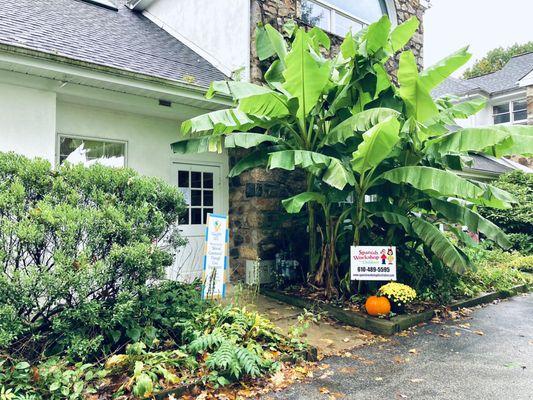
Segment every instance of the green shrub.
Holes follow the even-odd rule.
[[[97,165],[88,168],[68,165],[53,170],[47,161],[39,159],[31,160],[12,153],[0,153],[0,348],[8,349],[12,355],[21,352],[30,359],[43,353],[47,355],[66,352],[74,359],[82,359],[121,344],[122,333],[138,336],[137,326],[130,327],[124,315],[125,310],[132,307],[140,311],[139,300],[150,293],[147,283],[155,281],[163,276],[165,268],[171,264],[174,250],[184,242],[177,233],[176,222],[185,205],[179,191],[158,179],[142,177],[130,169],[114,169]]]
[[[512,243],[512,248],[525,254],[529,254],[532,250],[533,236],[533,174],[529,174],[521,171],[515,171],[508,174],[502,175],[494,185],[513,194],[517,198],[517,202],[510,210],[481,207],[478,212],[493,222],[510,235],[510,239]]]

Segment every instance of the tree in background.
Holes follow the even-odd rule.
[[[506,48],[500,47],[494,49],[488,52],[486,56],[476,61],[472,67],[464,71],[463,78],[468,79],[495,72],[501,70],[512,57],[531,52],[533,52],[533,41],[522,44],[515,44]]]

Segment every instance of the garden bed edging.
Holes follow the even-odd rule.
[[[292,296],[276,290],[261,287],[260,293],[273,299],[301,308],[312,309],[317,307],[321,310],[328,313],[330,317],[351,326],[353,326],[379,334],[388,336],[430,320],[436,315],[436,310],[429,310],[415,314],[398,315],[388,319],[375,317],[364,314],[351,311],[330,304],[314,302],[303,298]],[[475,306],[481,304],[489,303],[497,299],[501,299],[514,296],[520,293],[528,292],[531,287],[527,284],[516,286],[509,290],[496,292],[483,293],[473,298],[457,301],[447,306],[451,310],[456,310],[462,308]]]

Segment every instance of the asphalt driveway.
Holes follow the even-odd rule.
[[[384,400],[391,399],[482,400],[497,399],[528,400],[533,399],[533,294],[517,297],[473,311],[471,319],[453,321],[443,324],[431,324],[418,328],[413,335],[393,337],[390,341],[371,345],[354,350],[352,356],[326,358],[321,362],[329,364],[329,368],[319,371],[310,382],[297,384],[281,392],[271,394],[268,398],[285,399],[347,399]]]

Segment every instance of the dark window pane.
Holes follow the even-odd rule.
[[[521,110],[513,113],[514,115],[513,114],[514,121],[526,120],[527,118],[527,110]]]
[[[125,145],[122,143],[106,143],[105,146],[105,156],[108,157],[121,157],[125,155]]]
[[[494,115],[494,124],[497,124],[506,123],[510,121],[510,115],[511,114],[508,113],[504,114]]]
[[[189,210],[188,210],[184,212],[182,216],[180,216],[179,220],[179,224],[186,225],[190,224],[189,223]]]
[[[204,172],[203,175],[203,188],[213,188],[213,173],[208,173]]]
[[[527,101],[525,100],[520,100],[518,101],[514,101],[513,104],[513,111],[527,110]]]
[[[508,103],[504,103],[506,104],[498,105],[493,107],[493,114],[509,113],[509,105]]]
[[[335,21],[334,33],[344,37],[351,30],[352,33],[355,33],[359,31],[363,28],[363,25],[357,22],[350,18],[345,17],[337,13]]]
[[[191,195],[191,205],[194,206],[201,206],[202,204],[202,200],[201,195],[202,197],[202,191],[200,190],[192,190]]]
[[[206,224],[207,222],[207,215],[208,213],[211,214],[213,213],[213,209],[211,208],[204,208],[203,211],[203,223]]]
[[[201,186],[201,172],[191,172],[191,187],[196,188],[200,188]]]
[[[301,17],[303,21],[310,25],[313,25],[329,31],[331,29],[330,25],[330,12],[327,8],[323,7],[318,4],[308,0],[303,0],[301,5],[302,9],[302,15]]]
[[[189,211],[191,211],[191,224],[195,225],[199,225],[202,224],[202,209],[200,208],[193,208]]]
[[[86,151],[87,149],[87,158],[90,159],[96,159],[103,158],[104,156],[104,142],[90,140],[86,140],[85,142],[84,140],[84,147]]]
[[[376,22],[381,16],[387,12],[384,1],[380,0],[328,0],[328,2],[338,7],[339,9],[348,13],[367,22]]]
[[[181,187],[189,187],[189,171],[178,171],[178,186]]]
[[[203,197],[203,205],[206,206],[213,206],[213,191],[212,191],[207,190],[203,192],[204,199]]]

